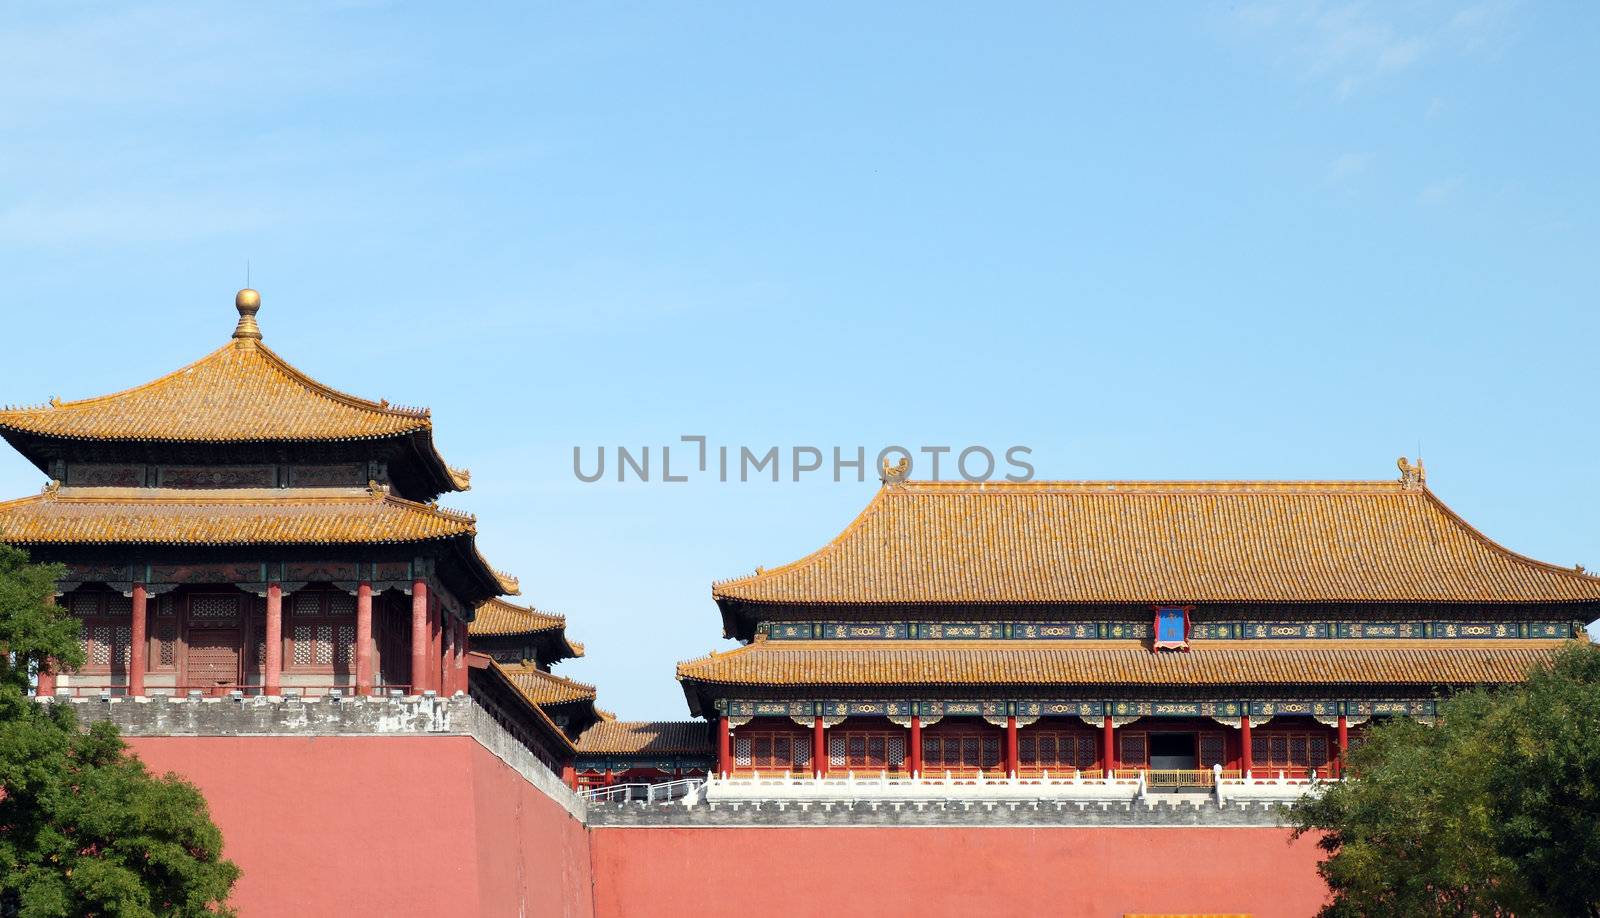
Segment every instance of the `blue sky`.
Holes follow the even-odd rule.
[[[733,446],[1027,445],[1040,478],[1389,478],[1421,442],[1432,488],[1469,520],[1509,547],[1552,562],[1600,567],[1600,438],[1594,420],[1597,317],[1600,7],[1494,3],[1159,5],[1128,12],[1059,5],[725,5],[7,4],[0,29],[0,312],[11,347],[0,373],[0,402],[86,397],[145,381],[220,345],[233,326],[232,296],[251,261],[267,343],[317,378],[359,394],[432,407],[446,459],[473,469],[475,489],[445,503],[478,514],[484,553],[521,577],[527,600],[567,615],[590,655],[559,670],[600,685],[602,704],[629,717],[685,717],[672,663],[723,645],[709,582],[794,559],[829,540],[870,498],[875,482],[579,483],[572,474],[572,447],[663,445],[691,433]],[[0,457],[0,494],[34,493],[43,478],[11,453]]]

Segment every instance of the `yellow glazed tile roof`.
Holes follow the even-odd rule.
[[[904,483],[885,485],[850,527],[821,549],[793,563],[713,585],[718,601],[791,604],[1232,602],[1249,601],[1539,602],[1600,600],[1600,578],[1529,559],[1495,544],[1456,515],[1417,480],[1386,482],[1154,482]]]
[[[177,544],[208,545],[395,543],[424,541],[474,535],[475,524],[472,516],[401,499],[378,489],[231,489],[215,490],[58,487],[34,496],[0,503],[0,540],[16,544]],[[514,588],[515,580],[497,575]]]
[[[351,396],[315,382],[260,343],[233,341],[187,366],[138,387],[95,398],[0,410],[0,427],[45,436],[77,439],[204,442],[246,442],[276,440],[349,440],[387,437],[431,428],[428,410],[396,407]],[[451,470],[461,486],[465,474]]]
[[[545,612],[496,597],[483,602],[477,607],[474,619],[469,626],[469,636],[482,638],[538,634],[554,631],[567,649],[569,657],[583,657],[585,651],[584,644],[573,640],[565,633],[566,621],[564,616]]]
[[[530,703],[541,706],[565,704],[575,702],[594,702],[597,692],[594,686],[550,674],[532,665],[495,663],[495,665]]]
[[[610,720],[603,720],[584,732],[577,741],[577,752],[595,754],[639,754],[643,755],[708,754],[712,753],[712,742],[708,724],[703,721],[643,722],[625,722]]]
[[[543,612],[530,607],[518,605],[500,598],[492,598],[479,605],[469,631],[471,636],[481,636],[527,634],[543,631],[563,629],[567,623],[564,616]]]
[[[1128,640],[1086,641],[764,641],[679,664],[676,675],[682,681],[737,685],[808,686],[984,685],[989,686],[1106,685],[1124,686],[1409,684],[1426,686],[1518,682],[1532,666],[1549,658],[1564,642],[1553,640],[1362,640],[1193,642],[1191,652],[1152,652],[1144,642]]]

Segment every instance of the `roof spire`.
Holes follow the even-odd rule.
[[[240,317],[232,337],[240,347],[253,347],[255,342],[261,340],[262,336],[255,317],[260,307],[260,295],[258,291],[247,287],[237,293],[235,303]]]

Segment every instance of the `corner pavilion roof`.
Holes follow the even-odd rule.
[[[857,519],[825,547],[793,563],[713,585],[726,617],[730,604],[924,604],[1238,602],[1457,602],[1488,603],[1600,601],[1600,578],[1527,558],[1503,548],[1466,523],[1426,488],[1418,470],[1399,481],[1256,482],[901,482],[885,484]]]
[[[260,298],[250,305],[243,290],[239,298],[240,322],[231,341],[197,361],[140,386],[105,396],[0,410],[0,432],[76,440],[174,442],[222,444],[235,443],[368,440],[413,435],[422,438],[417,453],[442,490],[466,490],[470,484],[468,472],[448,468],[431,444],[431,416],[427,409],[399,407],[342,393],[311,379],[261,343],[254,316]]]
[[[469,638],[501,638],[538,637],[547,642],[554,654],[550,660],[542,650],[540,662],[546,664],[570,657],[584,657],[584,645],[566,636],[566,616],[542,612],[532,606],[520,606],[498,597],[478,603],[477,613],[469,626]]]
[[[512,664],[496,663],[495,665],[530,703],[542,706],[553,706],[578,702],[592,704],[596,698],[597,690],[595,686],[554,675],[529,664]]]
[[[739,686],[825,686],[852,687],[934,686],[1297,686],[1382,685],[1438,686],[1520,682],[1533,666],[1548,659],[1565,641],[1544,639],[1472,640],[1358,640],[1265,640],[1191,641],[1189,652],[1153,652],[1143,640],[1017,641],[1013,640],[939,641],[761,641],[679,664],[676,674],[681,682]]]

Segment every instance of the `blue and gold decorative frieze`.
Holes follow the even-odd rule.
[[[757,628],[771,640],[1063,640],[1148,639],[1151,635],[1151,621],[1053,622],[966,621],[908,622],[765,622]],[[1574,623],[1565,621],[1327,621],[1192,621],[1190,636],[1191,640],[1354,639],[1494,639],[1519,638],[1563,639],[1575,635]]]
[[[1116,701],[1111,704],[1111,715],[1117,717],[1238,717],[1242,713],[1240,702],[1234,701]]]

